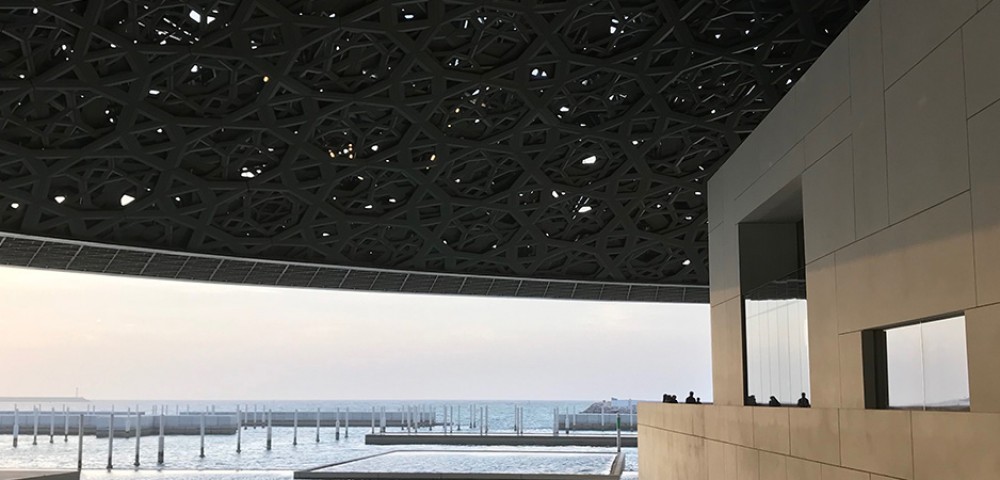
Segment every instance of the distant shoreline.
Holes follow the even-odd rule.
[[[10,397],[0,396],[0,402],[27,402],[50,403],[54,402],[73,403],[88,403],[91,401],[82,397]]]

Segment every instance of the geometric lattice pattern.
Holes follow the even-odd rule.
[[[753,129],[856,14],[864,0],[718,0],[485,2],[456,0],[368,1],[238,0],[35,0],[0,2],[0,230],[12,233],[195,254],[413,272],[610,282],[701,285],[707,284],[706,180]]]

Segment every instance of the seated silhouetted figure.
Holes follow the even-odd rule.
[[[662,403],[670,403],[669,401],[670,395],[665,393],[663,395]]]
[[[700,397],[697,397],[695,402],[696,404],[700,404],[702,403],[700,399]]]
[[[811,406],[811,405],[804,392],[803,392],[800,399],[798,400],[797,405],[799,407],[807,408]]]
[[[696,399],[694,396],[694,392],[690,390],[689,395],[685,400],[685,404],[693,404],[697,403]]]
[[[746,399],[745,404],[748,406],[757,406],[758,404],[755,395],[751,394]]]
[[[781,406],[782,404],[777,400],[775,396],[770,396],[770,397],[768,405],[774,407]]]

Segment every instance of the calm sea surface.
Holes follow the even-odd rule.
[[[143,436],[140,445],[140,467],[134,467],[135,439],[115,439],[113,446],[113,471],[107,471],[108,439],[89,436],[84,438],[84,479],[173,480],[187,479],[216,480],[257,480],[290,479],[294,471],[387,451],[403,449],[455,450],[472,450],[481,448],[438,446],[364,446],[364,436],[370,432],[370,424],[352,426],[347,438],[342,430],[340,440],[335,440],[333,428],[321,428],[319,444],[315,442],[315,428],[303,422],[298,431],[299,445],[292,446],[293,431],[292,427],[273,427],[272,451],[265,450],[266,428],[249,428],[242,431],[242,453],[236,454],[236,435],[206,435],[206,458],[199,458],[199,436],[166,436],[165,441],[165,465],[156,466],[157,437]],[[490,433],[513,432],[514,406],[523,407],[526,433],[551,433],[554,407],[561,411],[580,412],[593,402],[509,401],[351,401],[187,402],[136,400],[109,400],[67,405],[71,410],[84,410],[88,404],[100,411],[108,410],[113,406],[118,416],[129,408],[152,412],[152,405],[167,406],[168,411],[204,411],[214,406],[217,411],[232,411],[237,407],[263,410],[314,412],[318,408],[326,412],[349,409],[353,412],[370,412],[372,408],[385,406],[387,411],[397,411],[408,406],[434,407],[440,421],[444,406],[453,406],[465,432],[468,426],[469,405],[489,406]],[[70,436],[68,443],[57,433],[54,443],[49,444],[48,425],[40,425],[38,445],[32,446],[31,428],[21,430],[18,449],[13,448],[11,435],[0,435],[0,468],[75,469],[77,459],[77,438]],[[562,447],[555,449],[535,447],[498,447],[493,450],[614,452],[614,448]],[[638,462],[637,449],[626,449],[626,477],[635,478]],[[63,404],[38,404],[42,410],[62,410]],[[30,415],[33,404],[22,404],[17,407]],[[0,403],[0,410],[13,410],[14,404]]]

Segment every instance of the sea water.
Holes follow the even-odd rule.
[[[614,452],[614,449],[586,447],[469,447],[433,445],[425,446],[380,446],[364,444],[364,436],[371,433],[370,423],[352,424],[348,436],[342,427],[340,439],[336,441],[334,427],[320,428],[320,443],[315,442],[315,425],[303,420],[298,428],[298,445],[293,445],[293,427],[272,427],[272,450],[266,450],[266,428],[247,428],[242,431],[242,453],[236,454],[236,435],[205,435],[205,458],[199,458],[200,436],[165,436],[165,460],[162,466],[156,465],[157,437],[153,435],[140,438],[140,466],[135,468],[135,438],[117,438],[113,440],[112,471],[107,471],[108,439],[85,435],[83,451],[84,479],[175,480],[185,479],[218,480],[257,480],[290,479],[293,471],[310,468],[383,452],[405,449],[448,450],[492,450]],[[522,407],[526,434],[551,434],[554,408],[561,412],[580,412],[593,402],[586,401],[207,401],[102,400],[88,403],[66,405],[72,411],[83,411],[89,406],[99,411],[107,411],[114,407],[117,417],[136,407],[149,414],[154,404],[171,412],[210,412],[213,406],[217,412],[233,412],[238,405],[252,415],[255,404],[259,413],[267,410],[313,412],[318,408],[325,412],[339,411],[364,412],[385,407],[387,412],[420,406],[436,411],[438,421],[442,421],[443,407],[454,407],[455,421],[461,421],[462,433],[469,431],[469,406],[474,405],[478,420],[478,407],[488,407],[490,433],[512,432],[515,406]],[[0,435],[0,468],[17,469],[75,469],[77,461],[77,438],[71,435],[67,443],[61,434],[63,425],[56,421],[54,444],[49,442],[49,424],[39,425],[38,445],[32,445],[32,428],[21,428],[18,448],[13,448],[11,435]],[[637,449],[625,449],[627,477],[634,476],[638,466]],[[36,404],[43,411],[62,410],[63,404]],[[18,404],[21,415],[31,415],[32,404]],[[15,405],[0,403],[0,410],[10,411]],[[398,428],[387,428],[388,433],[403,431]],[[608,421],[613,422],[615,416],[608,414]],[[439,425],[434,431],[443,432]]]

